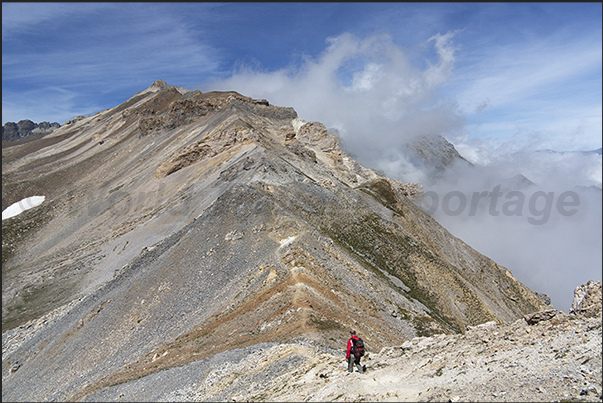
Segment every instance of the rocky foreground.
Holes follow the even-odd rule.
[[[601,401],[602,381],[602,343],[601,282],[591,281],[577,289],[570,313],[548,310],[527,316],[510,324],[502,325],[490,322],[468,328],[464,334],[417,337],[398,346],[382,348],[378,353],[369,351],[364,360],[366,373],[348,373],[343,352],[318,347],[304,340],[288,344],[266,343],[218,354],[196,362],[153,374],[133,382],[111,387],[87,396],[85,401],[446,401],[508,401]],[[29,328],[44,324],[36,323],[3,334],[3,353],[22,340]],[[19,370],[16,364],[10,372]]]

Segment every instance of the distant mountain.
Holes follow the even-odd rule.
[[[519,190],[519,191],[528,189],[537,185],[522,174],[518,174],[513,177],[504,180],[500,183],[502,192],[515,191]]]
[[[603,190],[601,187],[593,185],[588,186],[584,186],[576,185],[574,188],[581,191],[590,192],[597,194],[601,194],[602,190]]]
[[[22,120],[17,123],[11,122],[5,123],[2,128],[2,142],[22,139],[34,135],[42,136],[51,133],[60,127],[60,124],[56,122],[52,123],[46,122],[41,122],[38,124],[30,120]]]
[[[460,155],[454,146],[441,135],[433,135],[429,136],[425,135],[418,137],[406,145],[426,166],[429,169],[433,170],[436,174],[443,171],[458,162],[465,164],[470,167],[474,165]]]
[[[33,195],[45,197],[43,203],[2,221],[3,401],[78,400],[149,380],[178,368],[194,368],[210,360],[220,368],[221,359],[268,343],[310,345],[325,351],[341,351],[353,326],[362,335],[370,352],[401,344],[414,337],[464,333],[468,327],[490,322],[503,325],[548,307],[541,298],[504,268],[458,239],[411,201],[421,186],[392,180],[360,165],[340,148],[339,141],[322,123],[301,120],[293,108],[277,106],[233,92],[187,92],[159,81],[119,105],[91,116],[74,118],[43,138],[2,149],[2,209]],[[445,142],[438,138],[419,140],[416,150],[435,166],[446,166],[461,158]],[[188,400],[176,394],[179,376],[167,382],[153,382],[167,400]],[[271,380],[259,377],[256,381],[265,386]]]

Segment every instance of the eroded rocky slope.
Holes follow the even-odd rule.
[[[46,196],[43,204],[3,221],[3,343],[13,329],[3,357],[3,400],[76,400],[183,368],[194,366],[265,343],[301,345],[330,351],[344,345],[349,327],[358,328],[371,351],[400,344],[413,337],[463,333],[467,327],[487,322],[506,324],[547,307],[541,298],[514,278],[512,273],[455,238],[411,201],[421,192],[420,185],[403,183],[380,176],[351,159],[321,123],[302,121],[292,108],[279,107],[232,92],[214,93],[187,92],[159,81],[115,108],[72,120],[39,141],[3,148],[3,208],[32,194]]]
[[[325,348],[305,340],[294,343],[261,343],[248,347],[226,351],[194,362],[149,375],[134,381],[106,388],[87,396],[85,401],[359,401],[528,402],[601,401],[602,383],[601,283],[592,281],[576,289],[573,307],[569,314],[551,309],[528,315],[510,324],[501,325],[491,322],[468,327],[464,334],[417,337],[395,346],[384,347],[379,352],[369,351],[363,360],[366,367],[366,373],[347,373],[343,348],[336,350]],[[28,334],[27,329],[15,330],[3,335],[3,349],[20,344],[19,336]],[[19,363],[12,363],[11,372],[19,370]],[[45,326],[39,321],[28,326]]]
[[[159,375],[131,384],[109,389],[88,398],[94,400],[214,401],[469,401],[477,402],[564,401],[602,401],[602,362],[601,283],[592,281],[577,288],[570,313],[548,310],[526,316],[510,324],[498,326],[494,321],[468,327],[465,334],[417,337],[398,346],[386,347],[364,359],[367,373],[347,373],[342,351],[331,351],[302,343],[294,344],[261,345],[245,350],[237,351],[238,355],[214,357],[195,368],[179,368],[180,373],[186,373],[177,388],[166,390],[157,387]],[[164,379],[174,375],[163,374]]]

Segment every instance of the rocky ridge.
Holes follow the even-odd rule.
[[[138,384],[115,388],[90,397],[90,401],[119,398],[164,401],[445,401],[453,402],[584,401],[602,401],[602,350],[601,283],[592,281],[576,289],[573,306],[581,306],[569,314],[553,310],[532,314],[505,326],[490,322],[475,326],[469,326],[464,334],[417,337],[398,346],[384,348],[376,354],[369,353],[364,359],[367,373],[347,373],[343,352],[331,351],[302,343],[256,346],[232,360],[217,362],[190,379],[190,383],[166,394],[158,394],[153,384],[158,379],[149,379]]]
[[[27,120],[21,120],[17,123],[13,122],[6,122],[2,128],[2,142],[22,139],[34,135],[42,136],[51,133],[60,127],[60,124],[56,122],[52,123],[46,122],[34,123],[33,121],[25,119]]]
[[[241,353],[257,345],[300,344],[329,351],[341,348],[351,325],[364,335],[370,352],[417,337],[463,333],[467,327],[491,321],[502,325],[547,307],[537,294],[520,283],[510,272],[455,238],[411,201],[420,194],[421,186],[392,180],[361,166],[340,149],[338,139],[320,123],[301,120],[292,108],[280,107],[233,92],[187,92],[158,81],[120,105],[91,116],[73,119],[42,139],[3,149],[3,207],[33,194],[46,196],[43,204],[3,221],[3,339],[10,338],[3,356],[3,400],[82,400],[121,385],[128,385]],[[179,388],[170,380],[165,387],[173,391]]]

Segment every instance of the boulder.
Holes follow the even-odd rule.
[[[586,317],[594,317],[602,313],[602,299],[601,282],[599,281],[590,280],[586,283],[579,286],[574,290],[574,298],[570,308],[570,314],[579,315]]]
[[[551,309],[552,310],[547,310],[524,316],[524,318],[528,324],[533,325],[543,321],[549,320],[556,316],[558,312],[557,310]]]

